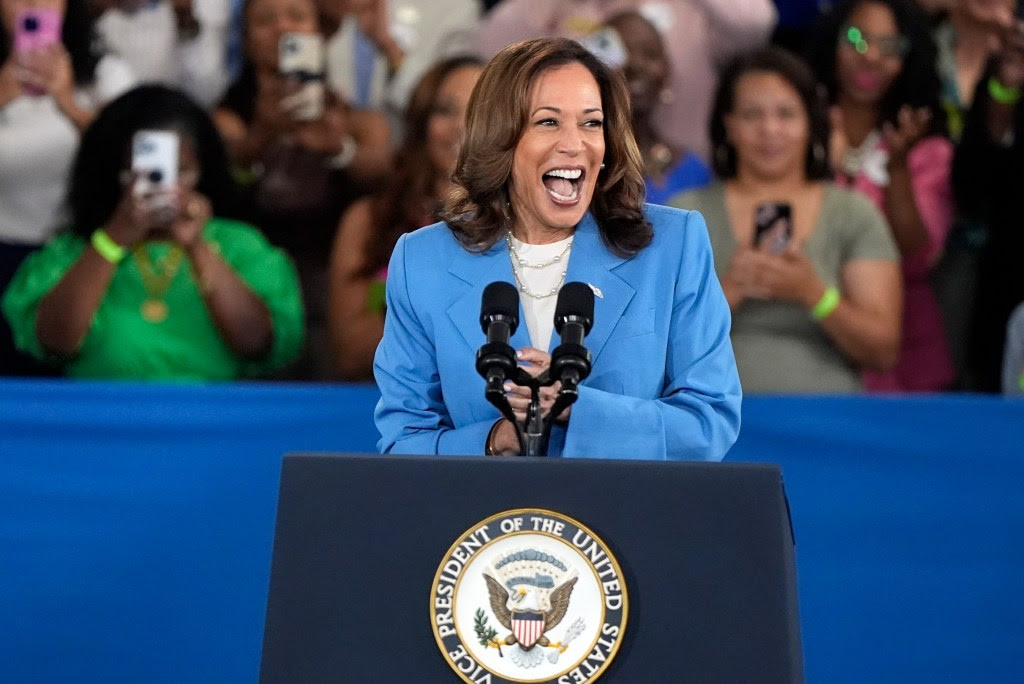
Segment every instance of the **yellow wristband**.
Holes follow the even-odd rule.
[[[91,237],[91,245],[104,259],[113,264],[117,264],[123,260],[126,255],[126,250],[109,236],[109,234],[101,228],[94,231]]]
[[[821,297],[811,310],[812,316],[819,321],[823,320],[833,313],[838,306],[840,301],[840,294],[836,287],[828,286]]]
[[[987,84],[988,92],[991,98],[996,102],[1004,105],[1011,106],[1017,103],[1021,97],[1021,88],[1006,87],[994,77],[989,77]]]

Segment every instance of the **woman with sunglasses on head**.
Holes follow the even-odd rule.
[[[936,49],[923,15],[913,0],[844,0],[822,18],[809,58],[831,99],[833,136],[830,147],[838,183],[856,189],[871,198],[886,217],[901,253],[905,298],[900,362],[891,372],[865,372],[865,386],[872,391],[935,391],[947,388],[953,380],[953,370],[940,311],[928,276],[941,255],[952,223],[953,207],[950,174],[953,149],[946,135],[946,119],[940,102],[941,88],[936,69]]]

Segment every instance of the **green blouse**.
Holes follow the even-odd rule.
[[[63,365],[67,376],[79,378],[174,380],[227,380],[268,373],[298,356],[304,337],[304,314],[298,277],[289,256],[271,245],[256,228],[240,222],[215,217],[204,228],[203,237],[263,302],[271,315],[274,339],[270,352],[257,362],[240,359],[224,342],[204,301],[189,259],[183,259],[163,298],[168,311],[165,320],[152,323],[142,316],[142,303],[149,298],[135,257],[131,253],[119,264],[77,355]],[[41,359],[49,359],[36,337],[35,324],[38,305],[79,258],[89,243],[81,237],[65,232],[26,259],[3,295],[2,309],[9,322],[18,348]],[[159,264],[172,246],[166,242],[151,242],[144,245],[151,263]]]

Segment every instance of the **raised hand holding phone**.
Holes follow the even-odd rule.
[[[290,113],[295,120],[302,121],[316,120],[322,116],[324,110],[325,94],[324,78],[325,56],[322,36],[318,34],[287,33],[280,38],[278,68],[282,78],[288,82],[290,94],[280,101],[281,107]]]
[[[34,95],[43,95],[51,90],[50,85],[62,75],[60,61],[66,54],[61,44],[61,35],[63,14],[56,9],[36,8],[28,8],[18,12],[15,18],[14,29],[14,49],[23,93]]]

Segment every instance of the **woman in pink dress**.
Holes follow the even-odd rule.
[[[870,197],[887,218],[901,253],[905,295],[900,362],[891,372],[864,372],[865,386],[871,391],[937,391],[950,387],[954,372],[938,304],[928,276],[941,254],[954,217],[950,177],[953,147],[945,133],[945,118],[940,102],[941,88],[935,65],[936,50],[920,10],[912,0],[844,0],[822,19],[810,59],[832,100],[832,154],[838,183],[855,189]]]

